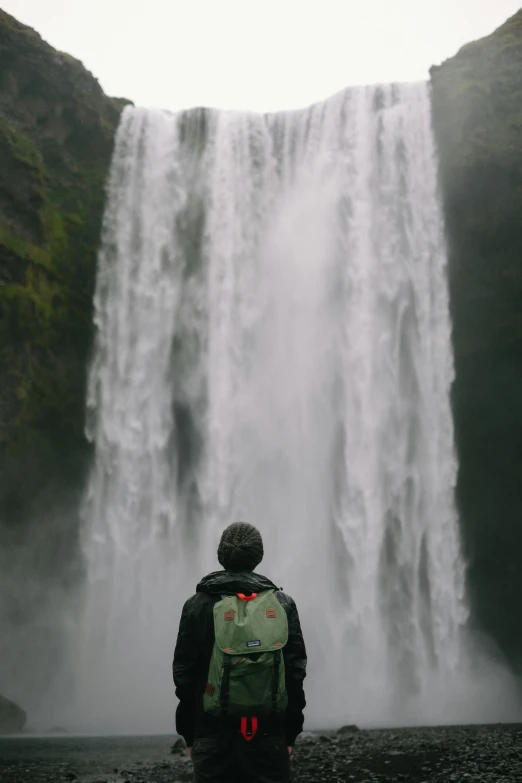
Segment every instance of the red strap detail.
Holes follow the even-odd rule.
[[[248,722],[249,718],[245,717],[241,717],[241,726],[240,731],[242,735],[246,741],[251,741],[255,736],[257,732],[258,728],[258,721],[257,717],[250,718],[251,724],[251,730],[252,731],[248,732]]]
[[[258,593],[253,593],[249,596],[245,596],[247,595],[241,593],[237,593],[238,598],[239,598],[244,601],[251,601],[257,598]]]

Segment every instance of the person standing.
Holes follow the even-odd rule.
[[[289,759],[296,738],[303,729],[305,701],[303,682],[306,675],[306,651],[295,602],[266,577],[254,572],[264,555],[262,538],[258,530],[250,524],[239,522],[228,526],[222,534],[218,549],[218,560],[224,570],[211,573],[200,581],[193,596],[183,606],[173,661],[173,677],[179,702],[176,713],[176,730],[184,739],[193,761],[195,783],[287,783],[290,779]]]

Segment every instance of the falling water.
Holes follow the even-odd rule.
[[[261,570],[292,594],[298,603],[309,650],[308,725],[411,723],[454,719],[454,689],[462,674],[462,630],[468,618],[457,519],[453,499],[456,471],[449,394],[453,374],[444,250],[427,84],[351,89],[304,111],[267,115],[195,110],[177,114],[126,108],[120,125],[110,179],[95,302],[96,343],[88,396],[89,434],[95,444],[95,459],[83,513],[88,583],[78,660],[82,728],[123,731],[171,730],[175,701],[169,671],[181,606],[205,571],[217,569],[215,552],[221,529],[232,520],[245,519],[262,529],[267,551]]]

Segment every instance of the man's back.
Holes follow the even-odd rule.
[[[306,652],[295,602],[265,577],[248,570],[225,570],[209,574],[198,584],[196,593],[186,602],[182,613],[173,664],[173,673],[179,704],[176,716],[176,731],[184,737],[194,761],[195,781],[248,781],[252,783],[285,783],[289,778],[288,749],[292,747],[303,726],[303,711],[305,704],[303,682],[306,672]],[[215,639],[214,618],[214,605],[225,596],[251,596],[268,590],[276,591],[274,595],[286,614],[288,623],[288,640],[283,650],[288,705],[284,713],[265,714],[256,719],[254,735],[251,742],[241,735],[241,720],[224,715],[216,716],[205,711],[203,701]],[[226,565],[251,564],[249,560],[224,556],[221,551],[220,561]],[[252,526],[242,525],[242,532],[248,534],[253,530],[260,539],[259,533]],[[234,524],[223,535],[232,530],[237,535]]]

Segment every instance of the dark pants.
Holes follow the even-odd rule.
[[[285,738],[258,734],[252,740],[247,742],[242,735],[233,733],[199,738],[194,741],[192,758],[194,766],[194,783],[290,783],[290,767],[288,751]]]

